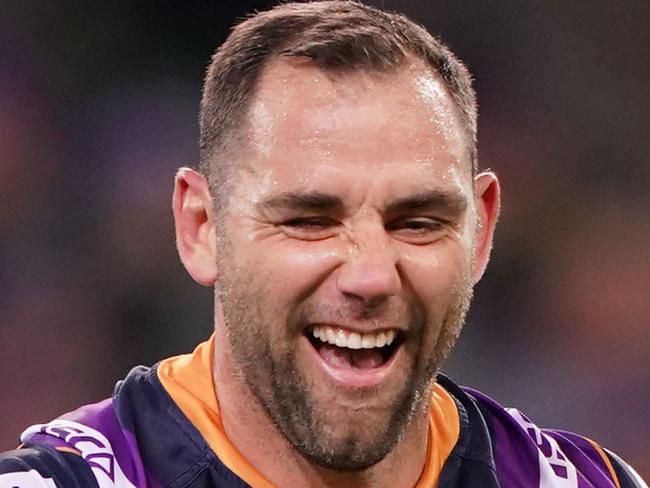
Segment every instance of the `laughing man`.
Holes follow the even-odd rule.
[[[469,72],[446,47],[407,18],[351,2],[285,4],[242,22],[216,52],[207,73],[201,106],[200,169],[181,168],[176,175],[173,204],[178,252],[187,271],[198,283],[214,287],[214,335],[191,354],[167,359],[150,368],[135,368],[116,388],[112,398],[25,430],[20,448],[0,457],[0,487],[196,488],[219,487],[471,487],[641,487],[646,485],[619,457],[584,436],[539,428],[517,410],[505,409],[479,392],[460,388],[438,372],[460,332],[476,285],[487,266],[501,195],[496,175],[478,168],[476,145],[476,102]]]

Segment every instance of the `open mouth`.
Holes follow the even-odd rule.
[[[371,332],[363,334],[343,329],[335,326],[317,325],[306,330],[306,335],[313,347],[325,362],[332,367],[351,370],[369,370],[380,368],[389,362],[403,342],[403,334],[396,329],[390,329]]]

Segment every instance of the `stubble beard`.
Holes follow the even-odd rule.
[[[253,283],[262,283],[238,266],[234,273],[225,273],[217,290],[217,298],[223,311],[225,326],[233,357],[235,371],[277,428],[294,448],[307,460],[321,467],[337,471],[350,472],[367,469],[385,458],[401,440],[409,424],[420,414],[425,414],[430,406],[432,385],[441,365],[451,351],[462,328],[472,295],[472,288],[468,274],[453,292],[449,307],[437,317],[423,317],[421,313],[411,311],[410,333],[420,335],[413,345],[423,340],[426,331],[439,331],[436,337],[425,339],[435,341],[433,352],[423,359],[415,354],[413,370],[392,402],[389,417],[383,422],[374,423],[375,432],[355,430],[351,424],[342,437],[325,417],[326,405],[319,405],[311,395],[309,378],[305,377],[287,346],[291,338],[295,344],[295,333],[290,324],[277,322],[272,292],[261,285],[253,287]],[[220,262],[221,270],[226,263]],[[438,323],[429,324],[426,320]]]

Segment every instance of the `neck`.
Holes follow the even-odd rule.
[[[255,469],[275,487],[295,486],[326,487],[388,487],[411,488],[416,485],[426,461],[428,434],[428,411],[418,411],[397,445],[383,460],[366,470],[355,472],[337,472],[312,464],[298,453],[279,430],[237,373],[233,363],[227,335],[222,326],[216,326],[213,364],[214,370],[214,383],[224,429],[230,441]]]

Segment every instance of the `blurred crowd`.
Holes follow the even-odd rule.
[[[152,364],[163,357],[187,351],[211,333],[211,292],[191,282],[176,257],[170,206],[174,169],[197,162],[197,115],[203,71],[210,56],[236,18],[272,3],[259,1],[181,2],[94,2],[91,8],[75,1],[4,3],[0,24],[0,450],[14,448],[22,428],[110,395],[114,383],[137,364]],[[619,3],[604,1],[384,1],[368,2],[405,12],[443,38],[470,67],[480,96],[479,155],[482,166],[494,169],[502,180],[504,204],[491,264],[479,287],[464,334],[445,371],[460,383],[478,387],[505,405],[518,406],[539,424],[580,432],[621,453],[646,479],[650,478],[650,299],[647,286],[650,273],[649,54],[647,2],[636,0]]]

